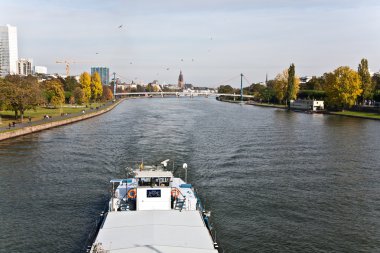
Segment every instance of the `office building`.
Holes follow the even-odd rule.
[[[24,59],[22,58],[17,61],[17,74],[25,76],[33,74],[32,73],[32,59]]]
[[[43,66],[34,66],[34,74],[47,74],[47,67]]]
[[[8,24],[4,26],[0,26],[0,76],[4,76],[10,74],[17,74],[18,72],[17,66],[18,56],[17,32],[17,27],[12,26]]]
[[[92,67],[91,70],[91,75],[92,75],[96,72],[98,72],[100,76],[102,84],[103,85],[109,85],[109,68],[105,67]]]

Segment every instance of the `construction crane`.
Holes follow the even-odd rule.
[[[66,66],[66,76],[69,76],[70,70],[70,64],[76,63],[78,62],[72,61],[64,60],[62,61],[56,61],[56,63],[61,64],[65,64]]]

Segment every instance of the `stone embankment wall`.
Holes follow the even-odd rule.
[[[48,122],[43,124],[32,126],[23,127],[23,128],[12,131],[1,133],[0,134],[0,141],[3,140],[20,136],[52,128],[60,126],[69,124],[87,119],[103,114],[111,110],[119,104],[122,100],[119,100],[119,101],[106,108],[105,109],[94,112],[86,113],[80,116],[58,121]]]

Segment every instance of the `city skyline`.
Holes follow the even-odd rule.
[[[179,70],[186,74],[186,81],[197,85],[213,87],[228,84],[238,88],[240,82],[238,75],[243,72],[250,82],[264,82],[267,74],[270,79],[294,62],[298,76],[321,75],[343,65],[356,69],[362,58],[367,58],[372,72],[380,71],[380,52],[377,48],[380,41],[380,36],[377,32],[378,17],[380,12],[380,2],[369,0],[359,2],[338,0],[330,1],[228,1],[194,1],[186,3],[173,1],[163,1],[159,3],[123,1],[104,2],[100,1],[82,1],[78,4],[67,1],[8,1],[0,0],[4,12],[0,16],[0,24],[16,26],[18,30],[19,58],[33,58],[35,64],[47,66],[49,73],[65,73],[64,65],[54,63],[58,60],[70,60],[78,63],[70,65],[72,74],[79,74],[84,71],[89,72],[92,66],[108,66],[111,72],[116,72],[123,81],[140,81],[149,82],[156,79],[163,83],[177,83]]]

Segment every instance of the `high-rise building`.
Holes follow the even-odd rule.
[[[178,87],[182,89],[184,88],[184,80],[183,75],[181,70],[180,73],[178,80]]]
[[[12,26],[8,24],[4,26],[0,26],[0,76],[4,76],[8,74],[18,74],[17,67],[18,54],[17,33],[17,27]]]
[[[22,58],[17,61],[17,74],[25,76],[33,74],[32,73],[32,59],[24,59]]]
[[[103,85],[108,85],[109,83],[109,68],[105,67],[92,67],[91,70],[91,75],[92,75],[96,72],[98,72],[100,76],[102,84]]]

